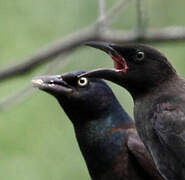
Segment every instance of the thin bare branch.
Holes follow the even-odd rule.
[[[99,0],[99,17],[98,17],[101,22],[101,19],[105,19],[104,18],[106,14],[105,9],[105,0]]]
[[[101,24],[98,24],[99,31],[103,31],[106,30],[107,26],[106,25],[105,19],[106,15],[105,6],[105,0],[101,0],[97,1],[99,2],[99,14],[97,22],[101,22]]]
[[[145,32],[144,21],[144,1],[142,0],[136,0],[136,4],[137,16],[137,31],[141,37],[142,36],[143,36]]]
[[[73,50],[78,47],[82,44],[87,41],[94,40],[101,40],[120,43],[141,42],[157,42],[180,41],[185,41],[185,28],[183,27],[168,27],[170,28],[158,29],[151,29],[146,31],[144,35],[145,36],[140,37],[137,33],[133,32],[128,32],[120,31],[122,32],[114,31],[108,31],[104,33],[100,34],[97,34],[96,31],[82,31],[73,35],[65,40],[49,47],[44,50],[42,50],[34,56],[23,61],[23,63],[10,67],[4,70],[0,71],[0,81],[2,81],[6,79],[24,74],[25,74],[32,71],[32,70],[40,65],[52,60],[52,58],[53,58],[59,55],[64,54]]]
[[[14,95],[10,96],[4,100],[0,102],[0,111],[9,109],[9,108],[13,107],[18,104],[24,101],[31,96],[36,92],[36,89],[33,88],[32,85],[28,85],[27,86],[20,90],[15,93]],[[61,61],[62,58],[65,58],[65,55],[58,57],[47,66],[46,70],[42,73],[40,74],[49,74],[56,73],[61,66],[68,61]],[[29,83],[31,84],[31,82]]]
[[[98,22],[100,25],[102,22],[106,22],[106,25],[109,26],[110,26],[113,22],[120,14],[121,13],[128,7],[129,2],[131,2],[131,0],[121,0],[112,8],[111,9],[106,15],[103,20],[102,18],[101,21]]]
[[[143,36],[139,36],[139,34],[134,31],[110,31],[103,34],[99,37],[99,40],[106,41],[123,44],[126,43],[134,43],[138,42],[147,43],[160,43],[185,41],[185,28],[183,27],[167,27],[169,28],[157,29],[148,29]]]
[[[34,93],[35,90],[32,87],[31,89],[31,85],[29,85],[19,91],[14,95],[9,97],[3,101],[0,102],[0,110],[4,110],[8,107],[12,107],[11,106],[16,104],[22,101],[27,97]]]

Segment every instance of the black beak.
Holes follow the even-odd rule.
[[[105,69],[101,68],[103,69],[98,69],[87,72],[84,73],[78,76],[78,78],[82,77],[93,78],[99,78],[111,81],[120,85],[122,85],[123,73],[119,72],[114,69],[110,69],[106,68],[108,69],[104,68]]]
[[[64,81],[61,75],[55,75],[53,76],[42,76],[34,78],[32,81],[33,86],[40,89],[41,90],[45,91],[53,95],[62,94],[67,94],[73,91],[72,87],[68,85],[69,84],[65,82],[67,81]]]
[[[104,68],[100,68],[102,69],[97,69],[87,72],[84,73],[78,76],[78,78],[84,77],[95,78],[100,78],[109,80],[110,76],[115,73],[115,70],[114,69],[110,69],[106,68],[108,69]]]
[[[103,51],[112,56],[116,57],[120,56],[118,52],[113,48],[113,44],[105,42],[97,41],[90,41],[86,43],[85,44],[85,45],[98,49],[102,50]]]

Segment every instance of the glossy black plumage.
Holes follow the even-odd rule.
[[[84,72],[72,72],[74,73],[69,73],[59,76],[51,76],[39,77],[33,80],[34,85],[39,88],[56,97],[58,101],[73,124],[75,129],[76,137],[85,160],[90,174],[93,180],[162,180],[162,179],[153,162],[149,157],[142,142],[140,140],[136,132],[133,121],[120,105],[118,101],[111,90],[104,81],[97,79],[89,79],[78,78],[78,76]]]
[[[115,69],[99,69],[82,75],[88,77],[96,77],[107,79],[120,85],[127,89],[131,94],[134,100],[135,107],[134,108],[134,113],[137,129],[139,134],[147,149],[151,155],[162,175],[168,180],[185,180],[185,81],[180,77],[164,55],[155,49],[144,45],[130,45],[120,46],[118,45],[100,42],[90,42],[86,44],[102,50],[114,57]]]

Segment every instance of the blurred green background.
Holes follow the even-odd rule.
[[[22,103],[11,108],[0,112],[0,179],[7,180],[64,180],[68,179],[73,180],[86,180],[90,179],[84,161],[77,144],[72,125],[54,98],[43,92],[38,91]],[[94,22],[97,17],[98,1],[88,0],[12,0],[14,1],[0,0],[0,70],[30,55],[39,48],[52,41],[56,40],[80,29]],[[153,0],[149,0],[147,8],[150,27],[185,26],[185,1]],[[58,73],[62,73],[77,70],[88,70],[99,67],[111,67],[112,63],[109,57],[99,51],[89,48],[83,48],[71,54],[67,59],[68,61],[60,69]],[[162,44],[151,44],[166,54],[181,76],[185,77],[185,43],[166,43]],[[43,70],[41,68],[28,75],[1,83],[0,100],[3,100],[17,91],[29,84],[32,77],[39,75]],[[129,6],[113,25],[113,28],[120,29],[134,29],[136,26],[136,19],[135,0]],[[115,85],[109,83],[125,108],[131,115],[133,106],[132,100],[126,91]],[[117,1],[107,0],[107,10]]]

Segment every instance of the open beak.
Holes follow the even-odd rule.
[[[122,72],[126,73],[128,68],[126,61],[123,57],[119,54],[114,47],[116,46],[110,43],[98,41],[91,41],[86,43],[85,44],[85,45],[93,47],[101,50],[107,53],[112,59],[114,63],[114,70],[118,72]]]
[[[32,80],[33,87],[39,88],[39,89],[47,92],[53,95],[62,94],[67,94],[72,92],[73,90],[71,86],[69,85],[63,80],[61,75],[57,75],[53,76],[43,76],[37,77],[33,79]]]

